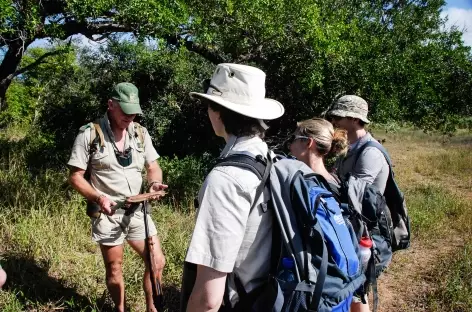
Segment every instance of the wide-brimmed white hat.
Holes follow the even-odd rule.
[[[278,118],[284,114],[284,108],[282,104],[276,100],[265,98],[265,80],[266,76],[264,72],[257,68],[239,64],[224,63],[218,64],[212,77],[206,93],[191,92],[189,96],[205,98],[214,102],[230,110],[245,116],[257,119],[270,120]]]

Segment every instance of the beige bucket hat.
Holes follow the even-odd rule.
[[[245,116],[257,119],[266,120],[270,120],[278,118],[284,114],[284,108],[282,104],[276,100],[265,98],[265,82],[266,74],[261,70],[251,66],[228,63],[222,63],[217,66],[210,82],[209,87],[206,93],[191,92],[190,97],[205,98],[214,102],[230,110]]]
[[[354,95],[346,95],[341,97],[340,97],[326,114],[327,116],[350,117],[359,119],[366,123],[370,123],[367,117],[368,113],[368,105],[366,101],[362,98],[358,96]]]

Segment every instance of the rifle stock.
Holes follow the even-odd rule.
[[[164,311],[163,307],[164,305],[163,298],[163,294],[161,286],[161,273],[157,274],[158,271],[154,257],[154,243],[151,236],[149,234],[149,229],[147,217],[148,209],[148,203],[145,199],[143,202],[144,219],[146,236],[145,240],[147,256],[147,260],[149,264],[150,277],[151,281],[153,302],[155,309],[159,312]]]

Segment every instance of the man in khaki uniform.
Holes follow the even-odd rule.
[[[148,311],[155,311],[152,302],[152,292],[148,266],[145,255],[145,240],[144,217],[148,218],[150,234],[155,245],[154,251],[158,269],[156,275],[160,281],[165,261],[157,234],[156,228],[149,215],[144,216],[140,206],[129,214],[124,203],[126,198],[140,193],[143,182],[142,171],[146,167],[149,192],[159,191],[168,187],[162,183],[162,171],[157,162],[159,156],[154,148],[150,137],[146,129],[133,121],[136,115],[142,113],[139,103],[138,90],[132,83],[119,83],[114,88],[112,97],[108,101],[107,113],[94,125],[93,123],[81,127],[74,143],[68,164],[71,168],[69,180],[72,186],[87,199],[90,207],[95,205],[100,211],[99,216],[91,216],[92,237],[100,246],[106,269],[106,279],[107,287],[118,311],[124,311],[125,307],[124,281],[122,273],[123,243],[125,239],[147,264],[143,283]],[[84,175],[88,167],[91,180],[86,180]]]

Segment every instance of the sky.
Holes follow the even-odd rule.
[[[465,44],[472,47],[472,0],[446,0],[447,3],[441,14],[442,18],[447,16],[448,20],[446,24],[446,27],[456,26],[463,31],[463,39]]]
[[[472,0],[446,0],[446,5],[443,10],[440,16],[449,18],[446,24],[446,28],[457,26],[459,30],[463,31],[463,39],[465,44],[472,47]],[[90,40],[85,37],[81,35],[74,35],[75,39],[83,46],[97,47],[101,44]],[[43,39],[33,42],[30,47],[44,46],[48,44],[47,39]]]

